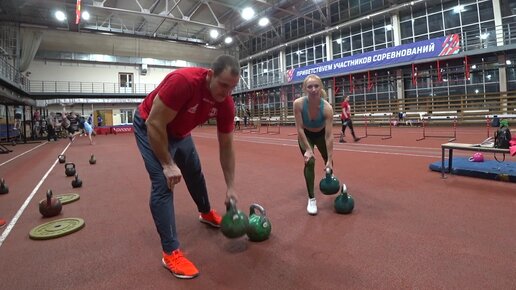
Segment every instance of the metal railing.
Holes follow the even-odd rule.
[[[138,83],[127,86],[126,84],[102,82],[89,82],[67,81],[30,81],[30,92],[34,94],[41,93],[61,93],[84,94],[106,94],[145,95],[153,91],[159,84],[152,84]]]
[[[56,93],[65,94],[69,93],[84,94],[132,94],[141,95],[150,93],[158,84],[135,83],[130,87],[121,86],[119,83],[97,82],[61,81],[47,81],[29,80],[19,72],[3,58],[0,58],[0,77],[5,79],[29,93]],[[486,49],[504,49],[503,46],[510,45],[516,45],[516,23],[509,23],[495,28],[495,26],[484,28],[480,31],[466,31],[461,34],[462,50],[471,53],[471,52]],[[287,81],[287,71],[277,71],[270,75],[262,75],[252,78],[248,84],[241,80],[233,93],[239,93],[252,90],[268,88],[284,85]]]
[[[29,80],[22,74],[12,65],[7,61],[6,57],[0,57],[0,77],[5,80],[9,82],[13,85],[25,91],[29,91]]]

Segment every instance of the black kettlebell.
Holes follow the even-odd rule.
[[[41,214],[45,217],[52,217],[57,215],[61,212],[62,208],[62,205],[59,199],[53,197],[52,191],[48,190],[46,194],[46,199],[41,200],[39,204],[39,210]]]
[[[236,205],[236,201],[232,196],[226,206],[227,212],[223,217],[221,223],[221,230],[224,235],[228,238],[232,239],[240,237],[246,234],[248,223],[248,217],[244,213],[237,209]]]
[[[96,164],[96,160],[94,155],[92,153],[91,156],[89,160],[89,162],[91,165]]]
[[[338,193],[340,188],[340,183],[338,179],[333,175],[333,171],[328,166],[325,170],[326,176],[322,178],[319,184],[320,191],[324,194],[327,195],[332,195]]]
[[[0,194],[5,194],[9,193],[9,189],[7,185],[6,186],[5,181],[2,177],[2,179],[0,179]]]
[[[259,242],[264,241],[268,239],[272,230],[270,221],[266,215],[265,210],[261,205],[257,204],[251,204],[250,209],[249,220],[247,230],[247,235],[250,241]],[[257,210],[259,213],[258,215],[256,212]]]
[[[82,186],[82,179],[81,181],[78,177],[78,174],[75,174],[75,178],[73,179],[71,183],[73,188],[78,188]]]
[[[64,155],[59,155],[58,157],[59,163],[65,163],[66,161],[66,156]]]
[[[65,172],[66,176],[74,176],[76,173],[75,164],[73,163],[66,163],[65,166]]]
[[[337,213],[342,214],[348,214],[352,212],[354,208],[354,200],[351,195],[350,196],[347,192],[347,188],[345,184],[342,184],[341,194],[339,194],[336,198],[334,202],[334,207]]]

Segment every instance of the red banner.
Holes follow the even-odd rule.
[[[75,24],[79,24],[80,23],[81,15],[81,0],[77,0],[76,5],[76,19]]]

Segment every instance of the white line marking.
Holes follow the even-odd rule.
[[[0,237],[0,248],[6,239],[9,234],[14,227],[16,223],[32,199],[35,194],[39,189],[50,173],[56,165],[58,161],[57,158],[52,165],[39,182],[22,205],[15,215],[11,220],[4,231]],[[61,153],[61,155],[64,154],[71,144],[70,142]]]
[[[409,156],[414,157],[437,158],[441,158],[441,155],[437,151],[441,149],[437,148],[429,148],[413,147],[392,145],[385,145],[363,144],[347,144],[354,146],[372,146],[370,147],[376,146],[387,147],[384,149],[389,149],[390,146],[392,150],[401,148],[408,149],[421,150],[419,149],[428,150],[434,150],[436,151],[435,155],[428,155],[411,153],[397,152],[391,152],[373,151],[353,149],[343,148],[334,146],[333,151],[343,151],[363,153],[367,153],[388,155]],[[247,139],[241,138],[235,139],[235,141],[243,142],[247,142],[260,144],[275,145],[287,146],[292,147],[297,147],[297,140],[288,139],[270,138],[264,138],[256,137]],[[207,135],[194,134],[198,137],[205,138],[216,139],[216,135],[205,134]],[[290,141],[292,144],[280,143],[285,141]]]
[[[48,141],[45,142],[31,149],[16,156],[2,163],[0,163],[0,166],[2,166],[22,156],[42,146],[48,143]]]

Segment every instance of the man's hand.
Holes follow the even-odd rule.
[[[175,185],[179,183],[181,181],[182,175],[180,170],[175,163],[171,165],[168,165],[163,167],[163,172],[167,180],[167,184],[171,191],[173,191]]]
[[[226,207],[229,204],[231,197],[236,203],[237,199],[237,198],[236,194],[232,188],[228,188],[227,193],[226,191],[226,196],[225,201]]]

